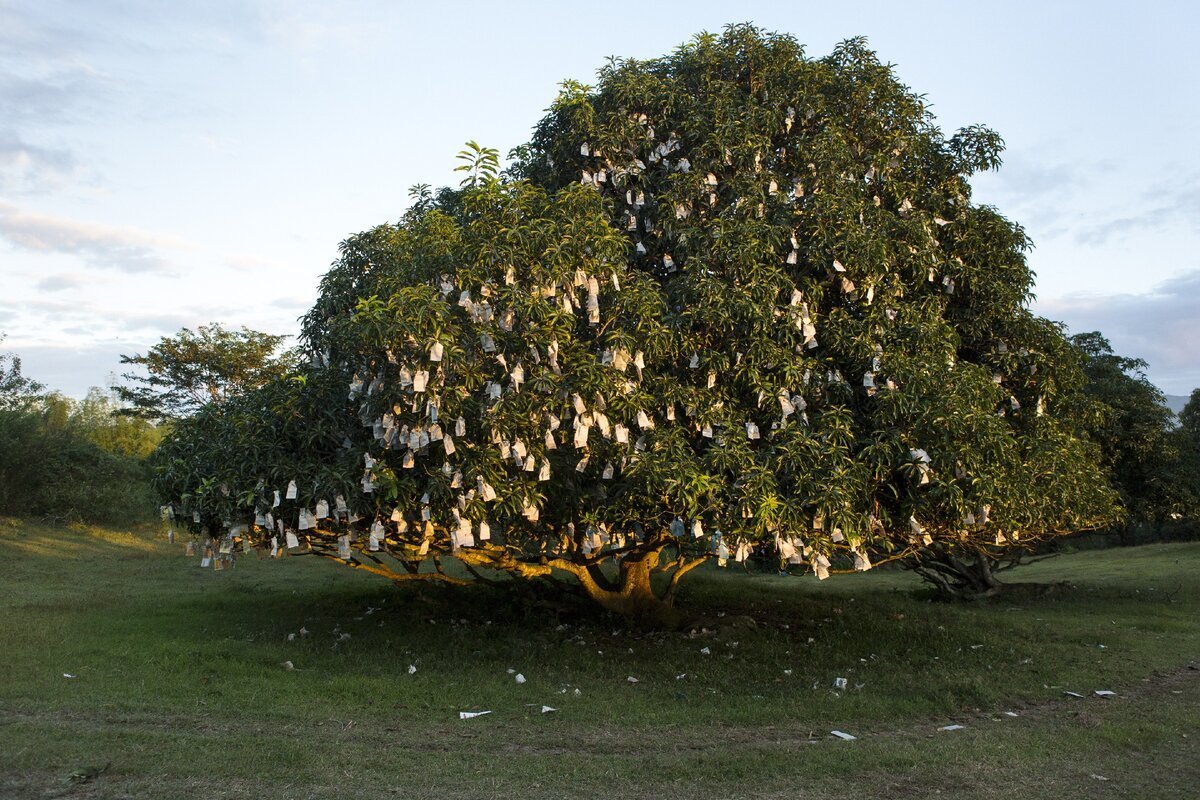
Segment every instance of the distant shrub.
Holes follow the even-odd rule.
[[[149,468],[139,459],[106,451],[73,426],[60,426],[37,410],[0,410],[0,514],[45,517],[61,520],[114,524],[127,524],[152,519],[157,505],[149,483]]]

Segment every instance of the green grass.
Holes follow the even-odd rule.
[[[49,527],[8,520],[0,530],[0,797],[489,797],[519,793],[526,798],[605,793],[624,796],[787,797],[1165,797],[1187,796],[1199,778],[1200,674],[1186,667],[1200,656],[1200,544],[1177,544],[1079,553],[1009,572],[1020,582],[1071,582],[1047,596],[969,605],[929,603],[912,575],[893,571],[816,580],[708,569],[686,584],[680,602],[724,617],[713,632],[695,635],[638,631],[613,618],[555,615],[490,589],[399,591],[376,578],[305,558],[261,562],[244,556],[232,572],[203,570],[152,532]],[[111,769],[85,785],[65,782],[72,771],[111,762]],[[1115,689],[1118,699],[1065,699],[1066,689],[1088,695],[1095,689]],[[845,743],[827,735],[835,727],[861,738]],[[492,710],[489,716],[460,721],[462,710]],[[848,678],[848,691],[833,691],[837,677]],[[528,678],[518,686],[509,668]],[[966,729],[940,733],[951,722]]]

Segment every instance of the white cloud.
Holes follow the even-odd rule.
[[[5,343],[7,348],[16,352],[22,359],[24,373],[51,388],[71,396],[82,397],[90,387],[98,382],[108,383],[110,378],[116,378],[121,372],[120,354],[135,352],[137,346],[127,342],[112,341],[80,345],[21,345]]]
[[[71,291],[90,284],[96,281],[94,277],[77,274],[56,274],[45,276],[36,282],[35,289],[39,292],[52,292]]]
[[[194,250],[194,245],[177,237],[145,231],[137,228],[108,226],[24,210],[14,205],[0,201],[0,239],[18,249],[47,254],[69,254],[79,256],[95,266],[110,268],[129,273],[170,273],[170,263],[161,250]]]
[[[1066,323],[1072,333],[1098,330],[1107,337],[1119,355],[1145,359],[1149,364],[1148,375],[1160,387],[1173,394],[1187,394],[1200,384],[1200,295],[1200,269],[1183,273],[1163,282],[1146,294],[1085,295],[1042,299],[1037,304],[1037,313]]]
[[[73,182],[88,178],[88,173],[77,161],[74,155],[68,150],[30,144],[13,133],[0,131],[0,191],[9,194],[39,194],[59,189]]]
[[[1117,216],[1079,230],[1075,238],[1081,244],[1097,246],[1106,244],[1113,240],[1118,240],[1139,232],[1173,229],[1200,231],[1200,189],[1197,185],[1200,174],[1166,181],[1150,187],[1142,194],[1141,203],[1134,206],[1136,213]]]

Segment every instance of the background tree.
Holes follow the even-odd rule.
[[[1173,474],[1179,454],[1169,433],[1175,421],[1162,392],[1145,377],[1146,361],[1115,355],[1108,340],[1099,332],[1086,332],[1070,338],[1084,356],[1085,396],[1092,404],[1086,416],[1088,432],[1101,448],[1104,464],[1127,512],[1124,524],[1120,529],[1122,544],[1132,544],[1134,525],[1150,522],[1159,525],[1180,507],[1179,485]]]
[[[45,389],[43,385],[23,375],[21,371],[21,359],[13,353],[0,353],[0,410],[11,409],[25,404]],[[0,332],[0,344],[6,336]]]
[[[1168,481],[1172,488],[1173,507],[1170,513],[1172,518],[1184,520],[1194,525],[1200,516],[1200,389],[1195,389],[1178,416],[1178,425],[1169,432],[1171,443],[1178,456],[1169,467]]]
[[[243,327],[235,332],[215,323],[192,330],[185,328],[174,336],[164,337],[144,355],[121,355],[121,363],[140,366],[146,373],[130,372],[121,376],[132,385],[116,387],[117,397],[126,406],[125,413],[153,419],[169,420],[188,416],[207,404],[220,405],[239,392],[259,387],[276,377],[287,373],[295,363],[295,353],[280,350],[287,337],[263,333]]]
[[[55,392],[42,394],[43,387],[21,376],[19,357],[5,355],[0,366],[0,498],[0,515],[47,517],[62,520],[129,524],[150,519],[157,511],[148,469],[142,460],[157,443],[162,434],[146,421],[115,418],[112,413],[113,404],[98,390],[93,390],[82,404]]]
[[[565,579],[608,609],[666,621],[680,577],[709,558],[744,560],[755,545],[770,544],[782,560],[808,565],[818,577],[927,552],[1009,548],[1110,520],[1115,499],[1069,407],[1082,380],[1078,360],[1056,327],[1029,314],[1025,234],[992,209],[970,203],[969,174],[999,165],[1000,137],[980,127],[943,138],[922,103],[857,39],[811,61],[792,38],[733,25],[722,36],[703,34],[667,58],[617,61],[602,69],[596,89],[569,82],[504,180],[475,180],[345,243],[304,323],[302,339],[313,366],[182,423],[158,454],[160,486],[180,518],[214,538],[323,555],[400,580],[459,581],[441,566],[452,555],[478,578],[487,567],[522,578]]]

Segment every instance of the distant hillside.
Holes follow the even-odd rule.
[[[1185,406],[1189,398],[1188,396],[1183,396],[1166,394],[1165,397],[1167,406],[1177,415]]]

